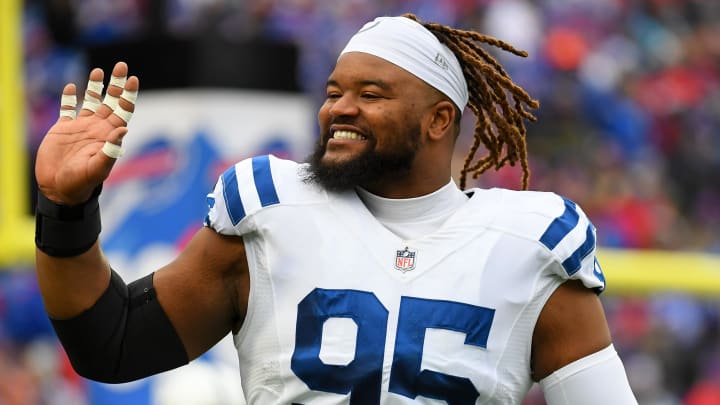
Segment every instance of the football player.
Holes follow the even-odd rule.
[[[91,71],[83,107],[75,116],[75,85],[64,88],[60,118],[47,134],[37,154],[36,174],[40,190],[37,214],[37,273],[48,314],[78,374],[103,382],[126,382],[186,364],[232,332],[239,358],[243,389],[249,404],[399,404],[404,403],[519,404],[533,383],[539,381],[548,404],[636,404],[621,361],[614,349],[598,294],[605,288],[605,278],[595,256],[595,228],[577,204],[554,193],[473,188],[465,190],[467,175],[476,176],[489,169],[518,164],[523,168],[522,189],[529,187],[524,120],[535,120],[529,110],[539,106],[479,44],[486,44],[525,56],[510,45],[489,36],[421,21],[411,15],[378,18],[366,24],[348,41],[327,81],[325,101],[318,113],[320,137],[313,155],[303,164],[270,156],[257,156],[228,167],[209,194],[205,225],[175,260],[155,272],[128,285],[112,270],[99,245],[100,218],[98,199],[102,184],[120,155],[140,83],[123,62],[115,66],[102,102],[103,71]],[[451,159],[460,129],[461,114],[475,114],[475,142],[469,152],[458,185],[451,179]],[[481,145],[488,151],[486,156],[475,156]]]

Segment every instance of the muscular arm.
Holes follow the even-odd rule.
[[[155,275],[155,287],[160,302],[181,338],[190,359],[196,358],[210,348],[232,330],[236,332],[240,327],[246,313],[250,284],[248,268],[243,241],[238,237],[221,235],[209,228],[202,228],[175,261],[159,270]]]
[[[190,359],[197,357],[215,344],[232,329],[237,329],[242,321],[241,316],[245,313],[249,283],[244,247],[241,238],[220,235],[208,228],[202,228],[193,238],[184,251],[172,262],[156,272],[153,282],[160,303],[179,335]],[[37,272],[40,288],[48,315],[54,319],[68,319],[78,315],[92,306],[109,286],[110,268],[97,242],[88,252],[72,258],[53,258],[37,249]]]
[[[564,366],[574,361],[596,352],[610,345],[611,339],[604,312],[600,300],[592,290],[585,288],[580,281],[567,281],[559,287],[552,295],[541,312],[534,331],[532,345],[533,349],[532,356],[533,380],[538,381]]]
[[[97,241],[90,250],[77,256],[65,258],[53,258],[36,248],[36,267],[39,286],[48,315],[55,319],[65,319],[73,317],[90,308],[107,288],[110,280],[110,268],[102,253]]]
[[[637,402],[631,390],[621,361],[613,348],[603,309],[599,300],[593,291],[586,288],[578,281],[568,281],[559,287],[550,298],[541,312],[533,336],[532,362],[533,378],[539,381],[549,405],[598,405],[610,403],[621,405],[636,405]]]
[[[127,65],[121,62],[115,65],[105,99],[100,104],[103,76],[101,69],[91,71],[83,109],[75,116],[76,90],[72,83],[64,87],[60,117],[46,135],[38,150],[35,171],[41,195],[38,214],[36,266],[40,289],[49,315],[76,368],[80,368],[84,376],[108,382],[120,382],[142,377],[180,365],[202,354],[231,330],[238,328],[245,312],[249,282],[244,246],[241,238],[222,236],[207,227],[198,231],[185,250],[173,261],[152,275],[128,285],[113,273],[96,239],[99,226],[96,207],[95,192],[111,171],[133,110],[139,82],[134,76],[127,79]]]

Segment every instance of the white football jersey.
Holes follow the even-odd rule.
[[[416,239],[402,240],[377,221],[354,192],[330,193],[303,181],[304,165],[270,156],[260,156],[237,163],[222,175],[213,192],[208,195],[209,213],[205,224],[222,234],[242,236],[246,247],[251,279],[249,304],[244,324],[234,340],[238,352],[243,389],[249,404],[519,404],[533,383],[530,376],[530,354],[533,329],[541,309],[553,291],[567,279],[580,279],[586,287],[602,291],[606,282],[595,257],[595,228],[576,204],[553,193],[474,189],[466,191],[472,197],[436,231]]]

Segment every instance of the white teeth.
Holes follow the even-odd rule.
[[[333,139],[342,139],[359,140],[363,140],[367,139],[363,136],[355,132],[342,130],[340,131],[335,131],[333,134]]]

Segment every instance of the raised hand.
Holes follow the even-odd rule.
[[[120,146],[128,130],[126,126],[133,113],[140,81],[134,76],[127,78],[128,68],[124,62],[118,62],[114,67],[104,99],[101,102],[104,74],[103,70],[98,68],[93,69],[90,74],[82,108],[76,116],[76,86],[71,83],[64,86],[59,119],[47,132],[37,152],[35,173],[40,191],[50,200],[67,205],[76,205],[87,200],[95,188],[107,178],[121,151]]]

